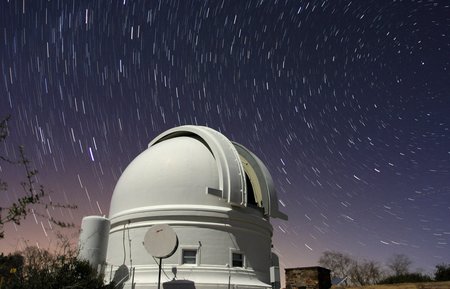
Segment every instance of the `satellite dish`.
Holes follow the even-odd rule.
[[[145,235],[144,240],[144,246],[148,253],[154,257],[159,259],[166,258],[172,256],[178,247],[178,240],[177,236],[175,232],[169,225],[165,224],[158,224],[160,225],[155,225],[150,228]]]

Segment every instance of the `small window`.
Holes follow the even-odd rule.
[[[232,267],[243,267],[244,264],[243,259],[243,254],[239,253],[232,253]]]
[[[182,264],[196,264],[196,262],[197,250],[189,249],[187,249],[182,251]]]

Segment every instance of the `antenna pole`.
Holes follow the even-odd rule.
[[[161,274],[162,266],[162,259],[164,258],[159,258],[159,267],[158,282],[158,289],[160,289]]]

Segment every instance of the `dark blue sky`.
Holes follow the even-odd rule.
[[[52,199],[80,205],[74,212],[51,210],[49,214],[79,223],[84,214],[107,214],[114,184],[124,168],[158,134],[171,127],[186,124],[208,125],[253,150],[268,166],[276,183],[282,208],[290,217],[288,222],[274,222],[274,241],[282,263],[286,267],[314,265],[324,250],[344,251],[354,256],[384,262],[392,253],[403,253],[411,257],[414,266],[431,272],[436,264],[450,261],[450,3],[442,1],[160,1],[1,1],[0,8],[0,116],[11,114],[11,134],[1,153],[12,157],[14,145],[25,144],[27,153],[40,172],[39,179],[52,193]],[[0,244],[1,249],[20,247],[24,239],[46,246],[52,238],[51,229],[44,219],[29,218],[25,226],[11,232]],[[9,190],[0,197],[5,204],[21,191],[14,184],[19,172],[3,169],[2,175],[12,181]]]

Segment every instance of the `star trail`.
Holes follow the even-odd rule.
[[[281,210],[289,215],[289,221],[274,221],[274,245],[283,267],[314,266],[324,249],[347,252],[356,258],[372,259],[382,263],[395,252],[410,256],[414,267],[430,273],[436,264],[450,261],[450,2],[409,0],[323,1],[58,1],[2,0],[0,4],[0,118],[10,114],[10,135],[0,150],[3,156],[16,157],[18,144],[24,144],[27,155],[39,171],[38,178],[56,202],[79,205],[77,210],[49,209],[43,213],[79,224],[83,215],[107,215],[115,182],[130,161],[142,151],[155,136],[172,127],[187,124],[204,125],[218,130],[231,139],[245,145],[263,160],[271,172],[279,195]],[[30,215],[21,227],[7,226],[7,238],[0,241],[1,251],[15,250],[37,242],[44,248],[54,241],[53,231],[57,230],[42,217]],[[21,172],[2,164],[0,172],[10,185],[0,198],[5,205],[21,193],[20,182]]]

